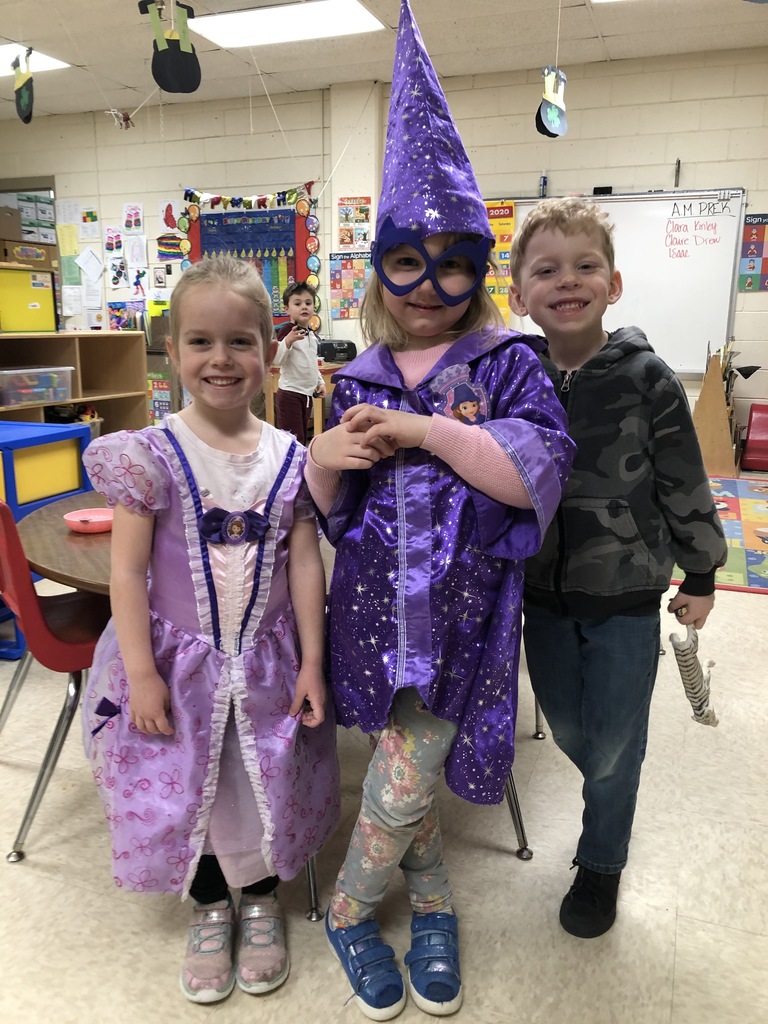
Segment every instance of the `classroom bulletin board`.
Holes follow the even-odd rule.
[[[228,254],[253,262],[262,277],[272,301],[273,316],[283,313],[281,297],[290,280],[306,280],[310,273],[307,263],[308,254],[306,243],[308,236],[305,217],[298,217],[293,209],[286,208],[264,211],[235,210],[226,212],[200,213],[200,246],[202,259]]]

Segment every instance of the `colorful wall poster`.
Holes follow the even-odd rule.
[[[109,321],[109,330],[137,330],[139,314],[144,313],[146,305],[144,301],[108,301],[107,306]]]
[[[370,249],[372,238],[371,209],[371,196],[365,197],[339,197],[338,202],[338,243],[340,249]]]
[[[510,262],[511,247],[515,220],[514,202],[505,200],[485,202],[495,241],[492,256],[498,268],[498,274],[490,273],[486,276],[486,286],[495,303],[500,310],[507,323],[509,318],[508,295],[511,281]]]
[[[763,291],[768,290],[768,214],[747,214],[745,218],[739,264],[738,292]]]
[[[282,313],[282,295],[289,282],[299,279],[306,279],[306,258],[297,269],[297,216],[292,208],[258,211],[236,210],[219,213],[200,213],[200,242],[203,258],[212,258],[226,254],[251,261],[257,268],[272,299],[273,316]]]
[[[372,271],[370,252],[366,250],[333,253],[329,255],[330,273],[331,319],[357,319],[360,315],[360,307],[362,303],[367,283]]]
[[[147,372],[149,417],[151,425],[160,425],[164,416],[172,412],[171,389],[171,379],[169,373],[161,372]]]

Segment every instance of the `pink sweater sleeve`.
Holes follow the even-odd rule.
[[[321,513],[326,517],[332,507],[341,484],[341,475],[339,471],[326,469],[318,465],[312,457],[313,439],[309,446],[304,474],[305,480],[311,495]]]
[[[499,444],[489,432],[478,426],[468,425],[441,415],[433,415],[422,447],[441,458],[465,481],[493,499],[515,507],[529,509],[533,507],[529,494],[517,469]]]

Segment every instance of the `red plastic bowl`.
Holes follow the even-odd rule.
[[[114,511],[110,508],[87,508],[65,514],[63,518],[71,530],[81,533],[98,533],[111,531]]]

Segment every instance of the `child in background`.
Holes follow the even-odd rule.
[[[371,347],[337,374],[329,428],[313,440],[306,478],[337,552],[330,590],[330,679],[341,723],[381,734],[364,783],[362,807],[326,916],[327,937],[346,973],[359,1008],[371,1020],[389,1020],[401,1011],[407,997],[391,946],[384,944],[374,915],[398,866],[404,871],[412,905],[411,948],[406,957],[410,995],[421,1009],[436,1016],[453,1013],[462,1003],[457,920],[441,844],[434,789],[443,771],[453,792],[476,803],[499,803],[513,758],[523,559],[536,550],[559,500],[572,455],[563,412],[527,338],[506,331],[484,284],[493,234],[473,173],[407,3],[402,3],[372,275],[363,306],[364,330]],[[475,426],[455,419],[453,405],[465,392],[479,407]],[[437,109],[440,130],[426,128]]]
[[[515,314],[530,316],[546,335],[548,351],[542,361],[564,405],[577,452],[563,502],[540,550],[526,564],[524,615],[525,652],[532,685],[557,743],[584,775],[583,827],[574,862],[579,871],[560,909],[560,923],[570,934],[587,939],[605,933],[614,923],[620,875],[627,858],[659,651],[661,598],[668,588],[675,561],[686,577],[667,607],[681,624],[702,628],[713,606],[715,569],[726,561],[726,548],[684,391],[671,369],[654,353],[642,331],[632,326],[608,334],[601,323],[606,308],[622,296],[622,279],[615,267],[611,224],[597,206],[580,198],[546,200],[536,205],[516,233],[512,246],[510,304]]]
[[[322,398],[326,392],[325,383],[318,369],[318,335],[308,326],[314,313],[315,291],[305,282],[292,282],[283,292],[283,303],[292,321],[281,326],[277,332],[278,346],[274,362],[281,370],[276,399],[276,423],[279,428],[294,434],[301,444],[306,445],[313,397]]]
[[[322,667],[325,584],[314,513],[301,476],[306,452],[289,436],[252,416],[248,404],[260,390],[273,350],[270,302],[257,271],[248,265],[229,258],[202,262],[184,272],[171,298],[169,354],[193,402],[179,414],[168,415],[161,426],[102,437],[87,448],[85,462],[92,483],[114,506],[111,589],[113,617],[97,647],[84,701],[84,738],[110,826],[116,884],[136,892],[192,894],[195,903],[180,984],[188,1000],[206,1004],[226,997],[236,982],[246,993],[264,993],[284,982],[289,968],[281,911],[275,893],[279,878],[291,879],[320,847],[338,819],[339,801],[333,715],[328,715]],[[243,889],[236,913],[229,888]],[[233,964],[233,937],[237,921],[238,946]]]

